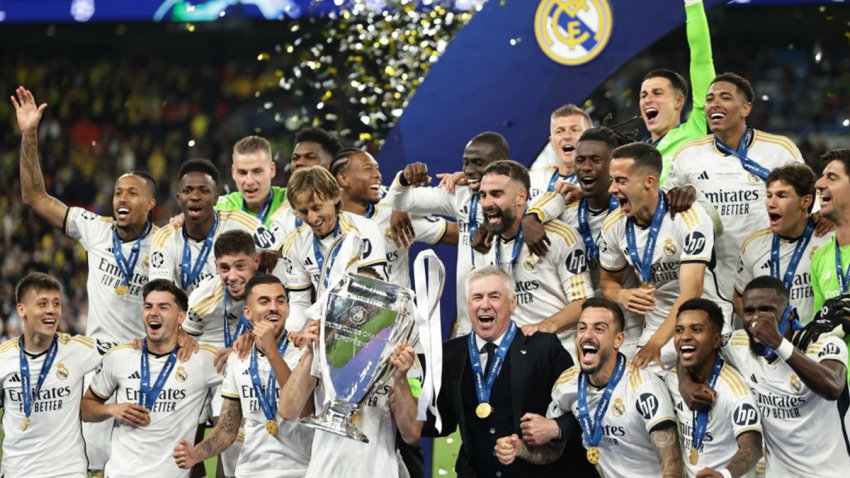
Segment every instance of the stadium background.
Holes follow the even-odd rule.
[[[152,10],[116,12],[105,21],[75,21],[66,3],[102,5],[101,1],[0,0],[1,90],[10,96],[19,84],[31,89],[38,101],[50,104],[39,131],[41,160],[48,191],[68,204],[111,216],[111,192],[115,175],[134,168],[150,170],[159,183],[156,221],[161,224],[177,211],[174,173],[182,161],[196,157],[211,158],[228,177],[232,142],[247,134],[259,133],[272,141],[278,161],[277,185],[285,185],[289,172],[285,166],[297,128],[319,126],[339,133],[344,140],[377,152],[421,81],[457,32],[474,17],[482,1],[432,2],[361,1],[283,2],[300,8],[300,19],[280,14],[272,20],[262,18],[254,6],[237,5],[218,10],[213,22],[194,21],[185,3],[182,17],[176,9],[162,22],[153,22]],[[808,163],[818,171],[817,157],[828,148],[850,144],[850,9],[844,2],[767,0],[720,6],[708,11],[716,71],[734,71],[753,81],[757,96],[749,125],[794,138]],[[73,333],[84,330],[87,313],[85,253],[77,243],[45,224],[21,204],[18,180],[19,135],[12,106],[0,101],[0,291],[0,335],[5,339],[20,334],[21,324],[15,313],[14,284],[29,271],[53,272],[63,282],[66,308],[60,329]],[[617,123],[636,115],[639,80],[648,69],[664,66],[686,74],[689,60],[683,26],[662,38],[612,75],[582,104],[597,121],[610,112]],[[163,3],[151,0],[135,2],[136,7]],[[629,131],[643,127],[639,120],[623,128]],[[540,131],[540,147],[544,146],[549,131]],[[383,170],[386,185],[396,171]],[[515,158],[529,165],[534,158]],[[387,8],[369,11],[366,6]]]

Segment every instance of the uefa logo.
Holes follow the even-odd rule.
[[[613,21],[607,0],[541,0],[535,15],[534,25],[535,35],[540,47],[549,58],[558,63],[573,66],[582,64],[591,60],[604,50],[610,37]]]

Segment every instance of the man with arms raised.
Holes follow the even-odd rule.
[[[79,411],[84,376],[95,369],[101,360],[96,340],[82,336],[71,336],[57,332],[62,313],[60,284],[57,280],[43,273],[32,273],[21,279],[16,288],[17,314],[22,318],[24,330],[23,335],[0,344],[0,403],[4,409],[2,424],[4,434],[0,474],[6,477],[61,476],[85,478],[87,474],[87,460],[80,428]]]
[[[504,137],[494,132],[483,132],[472,138],[465,148],[463,154],[463,173],[468,184],[459,186],[453,192],[449,192],[442,188],[424,187],[415,187],[430,183],[427,165],[420,163],[409,164],[397,176],[387,194],[387,202],[394,209],[420,215],[440,215],[453,218],[457,221],[459,229],[457,268],[457,284],[464,284],[467,274],[479,265],[475,261],[475,252],[471,245],[472,239],[482,220],[482,214],[478,196],[478,192],[483,171],[492,161],[509,159],[509,147]],[[465,291],[463,287],[458,287],[457,302],[457,335],[470,333],[471,325],[467,313]]]
[[[767,188],[766,203],[770,226],[757,231],[745,240],[741,249],[733,300],[737,316],[743,317],[742,295],[745,285],[757,276],[770,275],[782,280],[790,296],[790,305],[797,309],[796,316],[803,326],[812,319],[814,298],[810,271],[813,255],[819,247],[831,241],[831,237],[825,236],[819,237],[814,234],[814,223],[810,215],[814,202],[816,177],[809,166],[795,163],[779,167],[771,171],[766,182]]]
[[[579,421],[588,457],[592,463],[597,464],[604,476],[682,477],[684,472],[681,455],[677,438],[675,416],[666,386],[656,375],[648,371],[630,367],[628,359],[618,351],[624,342],[624,317],[619,305],[602,298],[591,298],[584,302],[577,327],[576,348],[579,352],[579,365],[571,367],[561,374],[552,391],[552,405],[547,413],[552,418],[571,412]],[[517,435],[500,438],[496,446],[497,455],[504,464],[517,458],[531,460],[542,455],[537,448],[530,446]]]
[[[285,421],[279,419],[277,402],[281,390],[301,355],[300,350],[290,345],[285,328],[288,311],[286,293],[279,279],[271,275],[260,275],[250,279],[245,287],[246,301],[243,312],[252,326],[254,346],[248,357],[240,358],[234,353],[230,354],[221,394],[224,399],[219,420],[213,432],[199,444],[194,446],[184,439],[174,450],[174,459],[181,469],[191,469],[194,465],[222,452],[235,442],[244,416],[245,418],[245,439],[235,470],[236,477],[297,477],[304,476],[309,462],[313,432],[298,423],[297,419]],[[308,403],[302,416],[306,416],[311,409]]]
[[[665,380],[672,395],[679,423],[682,451],[686,461],[686,473],[688,477],[707,478],[739,478],[754,468],[762,453],[762,428],[758,411],[741,375],[720,356],[722,332],[725,323],[721,309],[711,301],[704,299],[691,299],[682,304],[678,311],[675,328],[675,342],[678,358],[678,370],[668,374]],[[692,409],[685,404],[679,392],[679,377],[701,384],[717,398],[712,406]]]
[[[206,345],[200,345],[200,351],[184,362],[177,363],[178,346],[177,341],[178,324],[185,318],[188,300],[185,293],[171,281],[159,279],[148,282],[143,289],[144,309],[143,320],[146,330],[146,339],[142,341],[141,351],[132,344],[115,346],[108,352],[81,403],[80,417],[85,421],[101,421],[114,417],[116,424],[112,431],[110,457],[104,468],[105,475],[112,477],[162,476],[189,477],[189,471],[183,472],[177,468],[170,451],[181,439],[192,440],[207,394],[222,381],[213,364],[216,349]],[[116,403],[105,403],[112,395],[116,396]]]
[[[549,144],[556,157],[556,163],[554,167],[535,167],[529,171],[531,186],[528,199],[532,200],[543,193],[555,191],[555,186],[559,181],[577,184],[575,160],[576,145],[582,133],[593,125],[590,117],[585,111],[573,104],[567,104],[553,111],[550,118],[550,129]]]

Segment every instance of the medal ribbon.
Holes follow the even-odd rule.
[[[257,350],[256,344],[252,350],[249,366],[249,369],[254,391],[260,407],[267,421],[275,419],[277,404],[275,381],[275,375],[273,370],[270,371],[267,383],[264,389],[259,376],[258,365]],[[282,357],[288,345],[287,334],[285,331],[278,343],[277,347]]]
[[[31,389],[31,384],[29,366],[26,356],[24,345],[24,338],[22,334],[19,340],[20,373],[21,377],[23,408],[24,408],[25,420],[29,418],[32,412],[32,406],[37,398],[55,359],[58,351],[58,347],[57,336],[54,335],[53,340],[46,354],[45,359],[39,374],[35,389]]]
[[[613,373],[600,399],[592,422],[591,421],[587,400],[587,394],[588,376],[584,372],[580,372],[578,382],[578,417],[582,430],[585,443],[587,447],[597,447],[601,441],[603,434],[602,422],[605,414],[609,406],[611,397],[614,390],[624,374],[626,363],[625,356],[618,352],[616,365]]]
[[[733,155],[739,159],[743,168],[748,172],[758,177],[764,181],[766,181],[770,173],[768,169],[763,167],[756,162],[750,159],[746,156],[747,152],[747,146],[753,130],[747,127],[738,145],[737,149],[733,149],[729,146],[725,144],[714,134],[715,145],[718,150],[727,155]]]
[[[256,216],[261,224],[265,224],[265,220],[270,210],[273,201],[274,195],[274,191],[270,190],[266,201],[261,209]],[[242,210],[245,212],[250,213],[247,207],[247,205],[243,197],[243,203]]]
[[[663,193],[659,192],[658,201],[649,230],[642,261],[638,255],[638,251],[636,243],[634,222],[633,218],[628,218],[626,224],[626,235],[629,255],[643,282],[648,285],[651,283],[651,272],[654,250],[657,239],[667,208],[666,198]]]
[[[117,228],[113,228],[113,254],[120,272],[123,277],[121,285],[129,285],[132,279],[134,270],[138,261],[140,252],[141,244],[143,240],[148,234],[152,228],[152,221],[149,219],[143,232],[136,240],[132,247],[129,259],[124,256],[122,248],[122,242],[118,235]]]
[[[850,280],[850,264],[845,274],[841,265],[840,248],[836,237],[835,240],[835,262],[836,274],[839,282],[841,294],[847,293],[848,287]]]
[[[518,328],[512,320],[507,331],[495,353],[495,357],[488,357],[488,361],[493,361],[486,379],[484,378],[480,355],[477,345],[474,333],[470,333],[468,337],[468,346],[471,366],[472,366],[474,382],[479,403],[483,403],[488,402],[493,385],[503,363],[508,350],[516,334]]]
[[[473,237],[479,226],[477,218],[477,215],[479,203],[479,197],[476,193],[472,193],[470,200],[469,214],[468,223],[469,245],[471,257],[471,264],[474,269],[475,262],[475,251],[471,245]]]
[[[512,254],[509,268],[506,272],[511,274],[523,244],[522,239],[524,237],[521,225],[514,239],[514,242],[512,250]],[[494,242],[496,261],[496,265],[500,268],[502,263],[501,258],[501,247],[499,243],[502,239],[501,238]]]
[[[365,216],[367,219],[372,219],[376,211],[376,209],[375,205],[370,203],[367,207],[367,208]]]
[[[810,241],[814,228],[814,224],[810,219],[803,233],[797,240],[794,251],[788,265],[788,267],[782,279],[786,289],[790,293],[797,268],[805,250]],[[780,278],[780,238],[778,234],[773,234],[771,250],[770,269],[771,277]]]
[[[153,386],[150,386],[150,369],[147,342],[145,339],[142,344],[141,365],[141,374],[139,396],[139,405],[151,411],[175,365],[179,346],[175,346],[161,370]]]
[[[784,337],[790,323],[790,325],[794,331],[800,330],[805,327],[800,323],[796,308],[788,304],[783,312],[783,313],[778,324],[778,329],[780,336]],[[774,350],[769,347],[765,346],[762,354],[768,361],[772,362],[778,357]],[[793,318],[789,320],[789,319],[793,313]]]
[[[591,231],[588,218],[589,208],[586,198],[582,198],[579,203],[578,208],[578,220],[579,230],[587,252],[588,261],[598,259],[599,255],[598,247]],[[608,211],[609,213],[619,207],[619,203],[615,196],[609,194],[609,204]]]
[[[184,225],[183,231],[184,245],[180,270],[181,288],[186,289],[190,287],[198,278],[206,265],[209,254],[212,250],[215,234],[219,224],[219,216],[216,211],[214,214],[214,222],[204,241],[202,248],[194,265],[191,264],[191,249],[189,245],[189,239]]]
[[[320,249],[318,237],[313,233],[313,242],[314,254],[320,274],[324,266],[325,258]],[[333,232],[333,237],[336,238],[340,233],[340,220],[338,217]],[[332,268],[339,250],[337,249],[331,257],[331,266]],[[327,274],[323,288],[327,288],[329,278],[331,274]]]
[[[692,444],[691,448],[695,450],[701,450],[707,429],[709,418],[709,411],[710,407],[707,406],[702,409],[695,412],[694,425],[692,432]],[[707,382],[707,385],[713,390],[724,363],[723,359],[718,355]]]
[[[226,284],[224,287],[224,314],[223,318],[224,326],[224,332],[225,348],[232,348],[234,340],[238,339],[246,330],[246,326],[247,320],[243,311],[236,325],[235,331],[232,336],[228,321],[228,307],[229,295]]]

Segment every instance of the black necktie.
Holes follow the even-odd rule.
[[[487,376],[488,376],[496,357],[495,352],[497,348],[495,344],[491,342],[488,342],[484,345],[483,350],[487,355],[487,362],[485,367],[484,376],[485,380]]]

